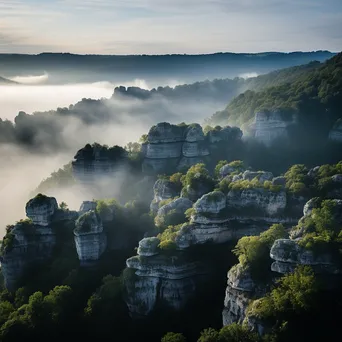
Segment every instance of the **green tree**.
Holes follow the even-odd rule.
[[[180,333],[168,332],[166,335],[165,334],[161,340],[161,342],[186,342],[186,339],[183,334]]]

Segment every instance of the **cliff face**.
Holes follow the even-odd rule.
[[[271,112],[259,112],[255,114],[255,120],[254,124],[255,134],[255,138],[259,141],[265,144],[266,146],[270,146],[274,140],[279,139],[284,139],[288,138],[287,127],[293,123],[293,119],[289,120],[284,120],[281,115],[279,111],[276,110]]]
[[[150,210],[154,213],[158,212],[159,204],[160,202],[174,197],[180,194],[180,192],[176,190],[175,184],[170,181],[163,179],[158,179],[155,183],[153,187],[154,193],[154,197],[152,201],[150,206]]]
[[[8,227],[2,248],[1,263],[6,288],[14,291],[17,287],[21,278],[30,265],[48,261],[52,254],[57,241],[58,227],[66,221],[73,222],[77,216],[76,212],[69,211],[65,212],[58,209],[56,199],[52,197],[47,197],[39,194],[28,202],[26,206],[26,212],[28,219],[19,221],[16,225]]]
[[[243,236],[250,235],[255,235],[268,228],[270,223],[282,222],[286,224],[295,221],[290,217],[284,217],[284,212],[286,208],[286,193],[284,190],[274,191],[258,189],[233,190],[229,191],[227,195],[219,191],[215,191],[202,196],[193,206],[194,210],[189,223],[183,225],[176,239],[177,246],[181,249],[187,248],[192,245],[204,243],[210,241],[216,243],[221,243],[237,239]]]
[[[91,146],[89,144],[78,151],[74,157],[74,161],[72,161],[72,165],[73,175],[78,182],[83,185],[92,185],[99,181],[99,177],[111,177],[123,167],[125,160],[125,151],[121,148],[111,148],[109,149],[103,146],[95,144]]]
[[[157,247],[159,242],[158,238],[145,238],[139,244],[138,255],[128,259],[126,263],[127,268],[125,271],[126,302],[130,313],[132,317],[146,316],[154,310],[161,307],[165,307],[177,310],[181,309],[195,294],[196,289],[200,279],[207,272],[199,262],[186,260],[183,254],[179,252],[171,256],[160,254]]]
[[[103,230],[102,223],[100,217],[96,214],[94,210],[90,210],[85,213],[78,218],[75,224],[74,237],[78,256],[82,266],[92,265],[94,261],[97,261],[105,250],[107,245],[107,237]]]
[[[271,267],[272,271],[283,274],[289,272],[293,272],[298,265],[306,265],[311,266],[316,273],[340,274],[341,272],[339,265],[336,261],[333,249],[327,249],[318,251],[313,248],[308,248],[301,245],[300,243],[307,233],[305,223],[307,219],[315,220],[316,214],[312,211],[316,208],[320,208],[322,201],[318,198],[313,198],[304,206],[304,217],[299,220],[297,227],[293,228],[290,234],[290,239],[280,239],[275,241],[270,252],[270,256],[274,261]],[[334,212],[329,214],[331,220],[339,227],[342,223],[342,200],[335,200],[331,200],[334,206]]]
[[[205,157],[210,155],[210,150],[217,142],[241,139],[242,135],[242,131],[237,128],[226,127],[222,129],[204,136],[204,134],[201,126],[197,124],[185,125],[174,125],[164,122],[156,125],[151,128],[148,134],[147,141],[143,145],[142,149],[144,156],[143,167],[143,171],[147,173],[155,173],[169,171],[173,169],[181,170],[201,162],[205,162]]]
[[[227,277],[228,279],[224,304],[224,308],[222,314],[223,326],[228,325],[234,323],[242,323],[246,317],[246,310],[251,299],[255,299],[257,297],[261,297],[263,291],[258,288],[256,284],[253,280],[251,276],[249,268],[245,268],[240,264],[235,265],[237,266],[232,267],[228,273]]]

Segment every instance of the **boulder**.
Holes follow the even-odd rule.
[[[151,256],[159,254],[158,246],[160,242],[160,240],[156,237],[149,237],[142,239],[139,243],[138,252],[137,250],[138,255],[143,256]]]

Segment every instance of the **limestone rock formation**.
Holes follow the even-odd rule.
[[[204,162],[206,157],[210,155],[210,151],[218,142],[233,142],[242,138],[242,131],[236,127],[224,127],[208,133],[207,137],[204,134],[202,128],[199,124],[192,124],[188,125],[184,124],[178,125],[174,125],[166,122],[162,122],[152,127],[148,133],[146,142],[142,145],[142,151],[144,156],[143,167],[143,172],[148,173],[168,172],[171,170],[182,170],[201,162]]]
[[[229,270],[228,275],[228,279],[224,303],[224,308],[222,313],[223,323],[224,326],[234,323],[242,323],[246,316],[246,310],[248,306],[250,300],[255,294],[257,287],[251,276],[249,268],[244,268],[241,264],[237,264]]]
[[[219,191],[211,192],[203,196],[194,204],[190,222],[183,225],[176,238],[176,243],[179,249],[185,249],[192,245],[205,243],[210,241],[214,243],[221,243],[237,239],[243,236],[259,234],[263,230],[267,229],[270,224],[278,222],[289,224],[296,221],[292,218],[283,216],[286,206],[286,194],[283,190],[274,192],[263,189],[247,189],[239,191],[233,189],[226,195]]]
[[[288,136],[287,131],[287,127],[295,122],[292,117],[290,120],[284,120],[279,110],[275,110],[271,112],[265,111],[259,112],[255,114],[255,121],[254,125],[255,133],[255,138],[259,141],[263,143],[267,146],[269,146],[277,139],[286,139]]]
[[[175,225],[180,224],[186,221],[185,213],[187,209],[191,208],[193,204],[188,198],[178,198],[173,200],[169,203],[162,206],[158,209],[157,214],[155,218],[155,223],[157,227],[161,227],[165,226],[166,227],[170,225]]]
[[[270,256],[276,262],[273,262],[271,267],[272,271],[284,274],[285,273],[293,272],[295,268],[299,265],[308,265],[312,267],[317,273],[330,273],[335,274],[340,272],[338,266],[334,263],[331,254],[318,254],[311,250],[308,250],[300,246],[296,241],[288,239],[280,239],[276,240],[271,249]]]
[[[39,194],[27,202],[26,207],[26,216],[32,220],[33,224],[43,226],[47,226],[51,223],[53,215],[58,208],[57,202],[54,197],[49,197]]]
[[[57,237],[59,230],[63,229],[63,222],[67,221],[74,222],[77,216],[76,212],[57,209],[57,202],[55,198],[38,194],[35,198],[31,199],[26,205],[26,211],[29,219],[21,220],[12,226],[8,226],[1,248],[1,266],[6,288],[12,291],[16,289],[20,284],[20,279],[29,266],[49,261],[57,241]]]
[[[141,240],[139,243],[138,252],[137,250],[138,255],[143,256],[151,256],[159,254],[158,247],[160,240],[156,237],[149,237]]]
[[[124,167],[126,154],[125,150],[117,146],[110,148],[96,144],[91,145],[87,144],[86,146],[78,151],[74,157],[74,161],[72,161],[72,167],[73,175],[79,183],[86,186],[95,184],[99,179],[99,177],[113,177],[115,173],[122,169]]]
[[[179,310],[186,305],[189,300],[194,297],[197,286],[201,278],[206,272],[199,262],[186,260],[182,254],[176,254],[171,257],[163,254],[155,254],[155,249],[152,256],[146,256],[145,252],[146,240],[142,244],[144,247],[138,250],[138,254],[142,253],[143,255],[135,256],[127,260],[124,280],[127,294],[126,301],[131,317],[137,317],[146,316],[159,307],[165,306],[169,309]],[[148,255],[152,249],[148,248]],[[151,243],[151,240],[146,243]],[[156,243],[153,240],[152,244]]]
[[[82,266],[90,265],[94,262],[97,261],[105,250],[107,245],[107,238],[105,233],[103,230],[102,222],[100,218],[93,209],[85,213],[77,219],[75,224],[74,237],[78,256]]]
[[[304,215],[298,222],[298,225],[291,230],[289,239],[279,239],[274,242],[270,252],[270,256],[274,261],[271,267],[272,271],[280,273],[284,273],[293,272],[298,265],[310,265],[316,273],[323,273],[338,274],[342,273],[334,257],[334,253],[333,249],[328,249],[318,252],[311,248],[304,247],[300,242],[308,232],[307,233],[307,228],[304,224],[308,219],[315,220],[316,215],[313,211],[314,208],[320,208],[323,201],[319,198],[314,198],[306,203],[303,211]],[[336,199],[332,201],[334,205],[333,210],[329,215],[332,222],[338,226],[342,224],[342,200]]]
[[[88,211],[94,210],[96,209],[97,203],[94,201],[83,201],[81,205],[79,211],[80,216]]]
[[[230,206],[234,207],[240,211],[246,209],[251,211],[255,210],[255,214],[261,216],[263,215],[268,216],[272,216],[281,215],[285,209],[287,204],[287,198],[285,190],[275,191],[271,191],[266,189],[260,188],[252,188],[250,189],[236,190],[232,190],[228,192],[227,199]]]
[[[342,142],[342,121],[340,118],[339,121],[338,119],[331,130],[330,129],[329,136],[329,140],[337,142]]]
[[[153,187],[154,193],[154,197],[152,202],[150,206],[151,211],[155,213],[158,211],[159,203],[164,200],[172,198],[178,195],[179,195],[179,193],[176,188],[174,183],[168,180],[162,179],[158,179],[155,183]]]

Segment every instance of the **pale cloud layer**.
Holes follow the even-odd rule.
[[[9,53],[71,52],[75,53],[126,54],[203,53],[219,51],[250,52],[268,51],[323,50],[340,51],[342,44],[342,0],[179,0],[0,0],[0,52]]]

